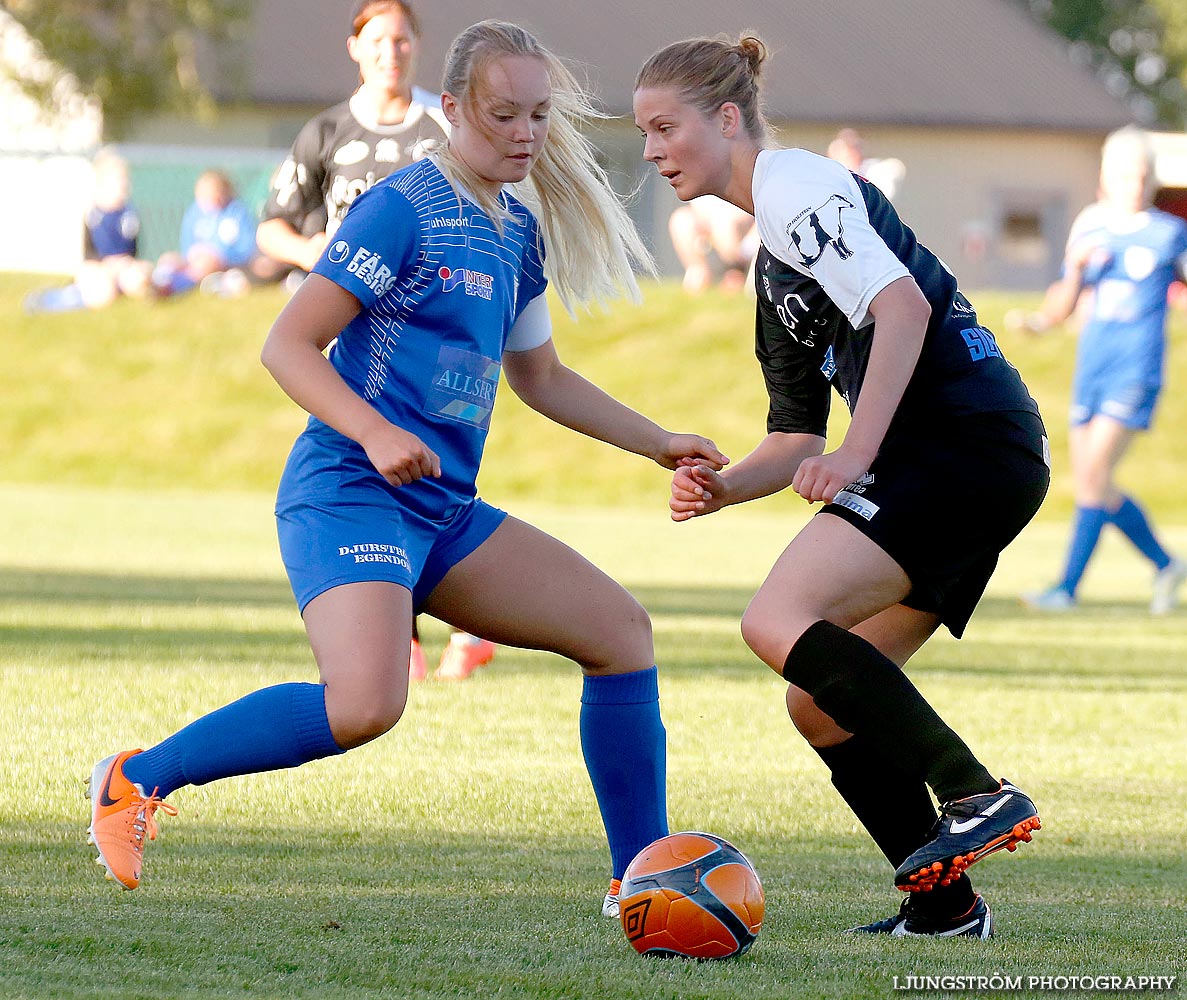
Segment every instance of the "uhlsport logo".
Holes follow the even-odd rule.
[[[332,245],[327,253],[328,260],[333,263],[341,263],[348,255],[350,251],[350,246],[345,240],[338,240]]]
[[[443,283],[443,292],[449,293],[462,284],[466,295],[477,296],[487,300],[492,299],[493,287],[493,277],[484,273],[469,269],[461,268],[453,270],[446,266],[441,266],[438,273]]]

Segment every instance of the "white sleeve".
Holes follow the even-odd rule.
[[[871,225],[862,192],[850,171],[835,161],[804,150],[792,149],[761,153],[753,193],[760,236],[771,255],[815,280],[856,329],[869,323],[868,308],[875,296],[890,283],[910,273]]]
[[[521,352],[531,350],[542,345],[551,339],[552,335],[550,315],[545,294],[541,293],[531,300],[517,318],[508,334],[504,351]]]

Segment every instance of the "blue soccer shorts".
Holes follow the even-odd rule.
[[[506,518],[506,513],[477,498],[464,498],[439,520],[428,518],[399,502],[397,489],[395,496],[379,490],[364,498],[318,496],[278,505],[276,515],[281,554],[300,611],[316,596],[336,586],[358,582],[385,581],[401,585],[412,592],[414,610],[420,607],[448,571],[482,545]]]
[[[1161,387],[1141,381],[1097,378],[1093,379],[1077,379],[1073,389],[1069,417],[1070,424],[1074,427],[1083,425],[1098,415],[1107,416],[1134,430],[1145,431],[1151,426]]]

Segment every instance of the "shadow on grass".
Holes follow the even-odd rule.
[[[209,577],[176,577],[145,575],[119,575],[90,572],[44,571],[6,568],[0,570],[0,600],[15,599],[44,602],[66,602],[83,605],[193,605],[253,607],[295,607],[292,593],[285,580]]]
[[[128,575],[0,568],[0,602],[30,603],[56,612],[43,624],[21,622],[0,627],[0,654],[21,660],[31,654],[66,661],[120,661],[141,657],[165,667],[198,659],[222,662],[307,661],[307,647],[287,582],[278,579]],[[1152,620],[1140,600],[1088,606],[1066,616],[1035,615],[1008,598],[990,597],[982,601],[967,638],[957,644],[929,643],[911,662],[910,673],[951,672],[1004,684],[1046,688],[1077,680],[1114,689],[1187,689],[1187,647],[1178,615]],[[753,593],[749,587],[704,585],[631,587],[655,621],[657,653],[666,671],[676,674],[722,671],[746,678],[764,670],[741,640],[738,622]],[[206,626],[194,624],[192,612],[183,625],[169,621],[169,608],[210,609],[221,613]],[[292,619],[279,618],[267,627],[246,618],[240,628],[223,613],[236,608],[252,613],[275,611]],[[68,625],[72,609],[111,610],[118,619],[106,625],[86,621]],[[551,668],[508,648],[499,662],[524,670]],[[142,624],[128,623],[138,608],[155,612]],[[1155,644],[1146,651],[1135,650],[1140,643]]]

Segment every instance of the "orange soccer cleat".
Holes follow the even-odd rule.
[[[96,764],[88,781],[88,795],[92,803],[92,815],[88,843],[95,845],[98,851],[96,862],[106,868],[108,879],[115,881],[129,891],[139,886],[145,836],[155,841],[158,830],[154,815],[158,808],[170,815],[177,815],[177,810],[154,793],[146,796],[142,787],[129,781],[123,774],[123,763],[141,750],[136,749],[109,756]]]
[[[466,679],[478,669],[491,661],[495,653],[496,646],[490,641],[460,632],[451,636],[435,674],[436,679],[453,681]]]

